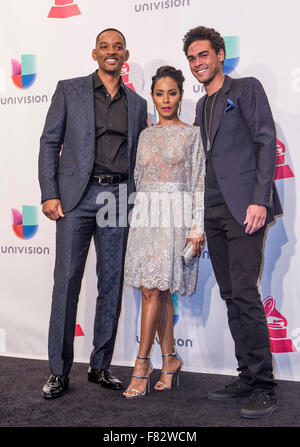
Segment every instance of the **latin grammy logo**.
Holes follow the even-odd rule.
[[[82,336],[84,336],[85,335],[80,325],[81,324],[76,324],[75,327],[75,337]]]
[[[271,348],[271,352],[276,353],[291,352],[295,352],[297,351],[293,344],[292,340],[287,338],[287,320],[276,308],[276,302],[272,296],[269,296],[263,300],[264,309],[265,311],[270,338]]]
[[[74,2],[74,0],[55,0],[55,5],[51,7],[50,11],[48,15],[48,18],[66,18],[78,15],[81,15],[81,13],[78,6]]]
[[[276,150],[277,154],[276,161],[276,167],[274,179],[276,180],[280,179],[284,179],[294,177],[294,175],[289,165],[285,164],[285,154],[286,150],[285,146],[281,141],[277,140],[276,143]]]
[[[129,73],[130,69],[129,64],[125,62],[123,66],[122,67],[121,72],[121,76],[123,81],[126,86],[134,91],[136,91],[132,83],[129,82]]]

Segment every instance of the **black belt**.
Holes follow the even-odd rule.
[[[100,175],[95,175],[91,177],[91,181],[100,184],[110,184],[119,183],[122,181],[128,180],[128,175],[126,174],[98,174]]]

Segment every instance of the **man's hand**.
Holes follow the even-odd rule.
[[[186,246],[190,241],[193,243],[193,256],[198,256],[201,254],[201,250],[204,245],[205,241],[205,239],[204,234],[200,234],[194,231],[191,231],[186,242]]]
[[[64,216],[62,209],[61,203],[59,199],[51,199],[44,202],[42,207],[42,211],[48,218],[52,220],[56,220]]]
[[[244,224],[246,224],[245,233],[252,234],[264,226],[266,219],[267,211],[265,206],[257,205],[252,204],[248,206],[246,216],[246,220],[245,218]]]

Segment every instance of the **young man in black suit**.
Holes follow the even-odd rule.
[[[276,131],[272,115],[266,95],[260,82],[253,77],[234,79],[224,75],[223,64],[225,57],[225,44],[218,31],[200,26],[189,31],[184,38],[184,51],[188,59],[191,71],[198,81],[204,85],[206,94],[197,102],[195,124],[200,126],[207,159],[206,164],[205,199],[205,229],[210,256],[221,296],[226,301],[229,327],[234,341],[239,374],[237,379],[223,389],[208,393],[210,399],[221,401],[236,397],[250,395],[250,401],[241,408],[241,417],[255,418],[264,416],[273,412],[278,408],[278,400],[276,396],[267,323],[257,284],[262,262],[263,242],[267,225],[274,220],[274,216],[283,213],[273,180],[276,163]]]

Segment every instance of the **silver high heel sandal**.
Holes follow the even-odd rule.
[[[141,397],[150,393],[150,376],[153,370],[153,366],[150,359],[150,356],[143,357],[137,356],[137,359],[144,360],[148,360],[148,361],[150,368],[150,372],[148,376],[139,376],[133,375],[132,377],[139,379],[147,379],[145,390],[142,392],[134,388],[127,388],[125,392],[132,391],[137,394],[132,394],[126,395],[123,393],[123,397],[130,399],[134,398]]]
[[[161,374],[169,374],[173,375],[176,374],[176,387],[180,386],[179,385],[180,371],[183,365],[183,361],[181,357],[179,355],[176,349],[174,347],[174,352],[170,354],[162,354],[162,358],[163,357],[175,356],[181,363],[179,367],[175,370],[170,372],[166,371],[161,371]],[[160,381],[158,381],[155,386],[154,385],[154,390],[159,392],[160,391],[166,391],[171,390],[172,386],[171,384],[171,387],[167,387],[165,383]],[[156,385],[159,385],[163,387],[163,389],[161,389],[155,388]]]

